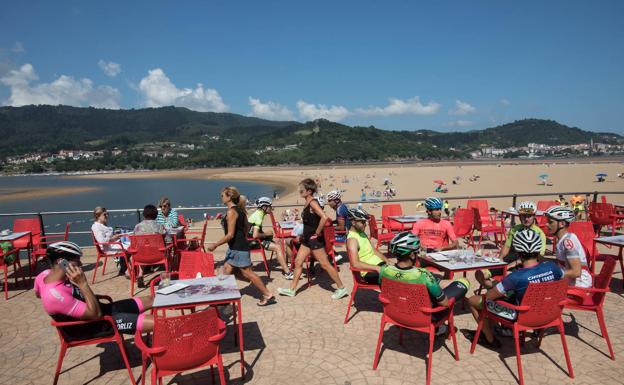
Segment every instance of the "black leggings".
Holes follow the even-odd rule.
[[[468,289],[462,282],[458,281],[453,281],[446,287],[442,290],[448,299],[454,298],[456,303],[457,302],[464,298],[467,293]],[[441,312],[435,313],[432,315],[432,319],[434,322],[438,321],[444,317],[449,313],[449,308]]]

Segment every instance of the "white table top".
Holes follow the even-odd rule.
[[[617,236],[612,236],[600,237],[594,238],[595,241],[599,243],[605,243],[620,246],[624,246],[624,235],[615,235]]]
[[[240,299],[241,295],[235,279],[233,275],[226,275],[224,280],[220,280],[215,276],[196,279],[178,280],[171,280],[172,284],[180,282],[189,285],[189,286],[176,292],[167,295],[156,293],[153,305],[154,308],[163,307],[171,307],[199,303],[205,303]],[[208,292],[202,292],[204,287],[208,287]]]
[[[30,234],[29,230],[24,232],[12,232],[11,234],[5,235],[0,235],[0,241],[12,241],[22,237],[26,235]]]
[[[449,250],[449,251],[433,253],[429,253],[426,258],[420,258],[433,265],[448,271],[455,271],[478,270],[486,268],[502,267],[507,265],[507,263],[503,261],[493,262],[487,262],[483,260],[476,261],[471,264],[459,260],[452,264],[449,260],[436,260],[435,257],[447,256],[451,253],[458,253],[458,250]],[[465,250],[473,255],[476,255],[472,249]]]
[[[413,223],[425,218],[427,217],[424,215],[403,215],[401,216],[388,216],[388,218],[401,223]]]
[[[282,229],[293,229],[296,225],[297,224],[296,221],[280,221],[279,224]]]

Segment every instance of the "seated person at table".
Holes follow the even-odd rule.
[[[558,261],[564,270],[564,278],[568,280],[569,285],[584,288],[588,288],[592,287],[593,279],[588,268],[587,258],[583,247],[578,238],[575,234],[568,232],[568,226],[575,218],[575,213],[571,210],[565,207],[557,206],[552,206],[544,213],[547,218],[547,228],[550,234],[554,235],[557,239],[556,248],[556,256]]]
[[[431,300],[433,306],[441,306],[448,307],[448,299],[453,298],[458,301],[464,298],[470,287],[469,281],[464,278],[457,279],[448,284],[443,290],[437,279],[426,269],[414,266],[420,246],[420,242],[419,237],[407,231],[397,234],[390,243],[389,248],[392,255],[397,258],[397,262],[394,266],[390,265],[385,265],[380,267],[380,274],[379,283],[381,284],[383,278],[414,284],[424,284],[429,292]],[[448,311],[433,314],[434,320],[440,320]]]
[[[114,231],[112,227],[108,226],[108,221],[109,215],[106,208],[98,206],[94,210],[94,216],[95,220],[92,225],[91,230],[95,239],[99,243],[106,243],[119,242],[123,234],[114,234]],[[120,251],[123,248],[121,244],[103,245],[101,247],[102,251],[108,254],[114,254]],[[118,269],[119,275],[123,275],[125,272],[127,277],[128,276],[124,258],[115,257],[114,261]]]
[[[289,280],[293,280],[293,274],[288,267],[280,244],[276,243],[273,239],[273,232],[263,228],[263,222],[266,215],[272,213],[272,200],[268,197],[261,197],[256,200],[255,203],[257,207],[256,211],[248,217],[249,229],[249,236],[261,242],[261,244],[257,246],[262,247],[266,250],[276,253],[278,261],[282,269],[282,274],[285,279]],[[288,258],[292,258],[292,254],[290,248],[286,248],[286,254]]]
[[[509,264],[516,262],[519,259],[515,249],[513,249],[513,239],[518,232],[527,229],[531,229],[539,235],[541,242],[540,256],[544,256],[546,244],[546,237],[544,233],[535,222],[535,215],[537,208],[536,204],[530,201],[520,202],[518,209],[520,223],[513,226],[508,232],[506,241],[501,250],[499,258]],[[494,268],[496,269],[482,270],[475,272],[475,277],[480,284],[487,289],[492,288],[496,283],[490,279],[493,276],[499,276],[503,274],[504,268]]]
[[[347,234],[351,226],[349,215],[349,210],[348,206],[341,201],[342,196],[340,192],[336,190],[333,190],[328,193],[326,197],[329,205],[336,213],[336,220],[334,221],[336,233],[335,238],[337,242],[342,243],[346,242]]]
[[[383,254],[374,248],[365,232],[366,226],[369,216],[363,209],[349,209],[348,212],[351,223],[351,227],[347,236],[347,252],[353,268],[367,270],[359,273],[364,281],[373,284],[379,282],[379,273],[381,266],[388,264],[389,262]]]
[[[434,251],[441,251],[455,249],[458,247],[458,241],[451,224],[448,220],[441,220],[443,203],[439,198],[432,197],[425,200],[425,206],[428,217],[417,222],[413,227],[412,232],[419,237],[421,246],[429,252]]]
[[[108,303],[99,302],[89,285],[86,277],[81,268],[81,262],[82,252],[79,246],[72,242],[66,241],[49,244],[46,252],[51,268],[43,271],[36,277],[34,286],[36,296],[40,298],[45,311],[54,319],[59,322],[64,322],[80,320],[95,320],[107,315],[112,317],[120,333],[133,334],[138,330],[144,332],[149,332],[153,330],[153,317],[145,313],[151,309],[153,301],[152,297],[136,297]],[[64,328],[71,339],[79,339],[92,338],[110,334],[109,323],[99,322],[85,325],[72,326]]]
[[[517,314],[513,309],[497,304],[493,301],[499,299],[518,306],[530,282],[548,282],[562,279],[563,275],[561,268],[551,261],[539,262],[540,252],[543,246],[540,234],[530,229],[525,229],[518,232],[514,237],[512,243],[514,249],[519,257],[523,267],[516,270],[508,275],[494,287],[488,290],[485,296],[487,310],[503,318],[515,321]],[[479,337],[479,344],[491,348],[497,348],[502,345],[494,336],[490,320],[485,319],[482,332]],[[475,320],[479,321],[479,313],[483,308],[483,296],[475,295],[469,299],[471,310]],[[466,335],[470,340],[474,339],[475,331],[469,331]]]
[[[168,197],[162,197],[159,202],[159,206],[161,210],[157,215],[156,221],[161,224],[166,228],[171,229],[178,227],[180,225],[177,211],[171,207],[170,201]]]
[[[149,204],[144,207],[143,214],[143,220],[134,227],[134,235],[160,234],[165,236],[165,240],[168,244],[172,242],[171,236],[167,234],[164,226],[156,221],[158,210],[154,205]],[[137,283],[139,287],[144,287],[143,268],[139,267],[139,272],[137,278]],[[147,266],[148,271],[151,270],[152,266]]]

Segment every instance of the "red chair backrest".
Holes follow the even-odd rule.
[[[461,237],[471,234],[473,229],[474,221],[474,212],[472,209],[458,208],[455,212],[453,226],[456,236]]]
[[[369,228],[369,232],[370,238],[374,239],[378,239],[379,231],[375,216],[371,214],[369,214],[369,222],[368,220]]]
[[[97,240],[94,233],[92,231],[91,233],[93,242],[96,249],[96,252],[100,255],[105,254]]]
[[[198,272],[204,277],[214,276],[214,257],[212,253],[200,251],[184,251],[180,252],[179,279],[190,279],[195,278]]]
[[[488,201],[486,200],[467,200],[467,208],[470,209],[476,208],[478,211],[480,216],[483,217],[488,217],[489,215],[489,210]]]
[[[333,226],[329,220],[329,225],[326,224],[325,228],[324,226],[323,234],[325,242],[325,251],[329,254],[334,252],[334,246],[336,241],[335,238],[335,230]]]
[[[612,219],[610,216],[611,214],[615,214],[615,210],[613,204],[608,203],[594,202],[590,202],[589,207],[589,215],[591,222],[597,225],[603,226],[612,224]]]
[[[481,231],[482,229],[482,218],[478,209],[476,208],[472,208],[473,216],[473,225],[475,230]]]
[[[574,221],[568,226],[568,231],[576,235],[586,252],[588,257],[594,256],[595,252],[595,246],[593,240],[595,236],[594,229],[592,222],[586,221]]]
[[[152,355],[153,363],[158,370],[177,371],[183,371],[197,367],[207,362],[218,354],[219,342],[209,342],[209,337],[219,334],[220,327],[223,322],[219,320],[216,308],[212,307],[206,310],[175,317],[154,317],[153,347],[166,347],[164,352]]]
[[[595,278],[594,287],[598,289],[602,289],[609,288],[614,270],[616,265],[616,259],[609,257],[605,257],[602,267],[599,274]],[[606,294],[605,292],[599,292],[594,294],[592,298],[594,305],[600,306],[604,301]]]
[[[40,239],[41,233],[41,224],[38,217],[33,218],[25,218],[15,219],[13,223],[13,231],[16,232],[30,231],[32,236],[33,244],[38,244]]]
[[[550,200],[539,200],[537,203],[537,210],[540,211],[545,211],[551,207],[554,206],[560,206],[560,204],[558,201]]]
[[[547,324],[557,319],[562,313],[564,300],[566,300],[568,284],[566,279],[556,281],[535,283],[530,283],[522,299],[521,306],[529,306],[529,310],[525,312],[521,312],[518,317],[518,322],[523,325],[528,326],[538,326]]]
[[[389,304],[384,304],[384,314],[396,321],[404,325],[414,327],[423,327],[431,324],[431,314],[422,312],[420,309],[425,308],[431,308],[431,302],[428,290],[424,284],[413,284],[391,280],[384,277],[381,284],[381,296],[388,300]]]
[[[148,264],[153,263],[159,263],[165,259],[165,252],[160,250],[165,247],[164,239],[161,234],[146,234],[144,235],[131,235],[130,238],[131,242],[130,249],[137,251],[131,256],[135,262]]]
[[[400,204],[386,204],[382,205],[382,223],[386,226],[388,226],[389,222],[388,217],[391,216],[399,216],[403,215],[402,208]]]
[[[184,227],[186,229],[188,226],[187,222],[183,215],[182,214],[178,214],[178,221],[179,225]]]

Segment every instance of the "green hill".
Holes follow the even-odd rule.
[[[624,139],[616,134],[591,132],[566,126],[551,120],[527,119],[483,130],[445,133],[427,130],[411,131],[391,131],[370,127],[353,127],[321,119],[308,123],[271,121],[228,113],[195,112],[185,108],[169,107],[125,110],[113,110],[59,106],[26,106],[22,107],[0,107],[0,150],[4,157],[36,152],[55,153],[62,149],[103,151],[103,158],[55,161],[43,168],[61,170],[126,168],[147,168],[249,165],[303,164],[343,162],[454,159],[467,158],[469,152],[485,145],[500,147],[524,146],[532,142],[554,145],[587,143],[591,140],[604,143],[620,143]],[[188,149],[179,154],[182,144]]]

